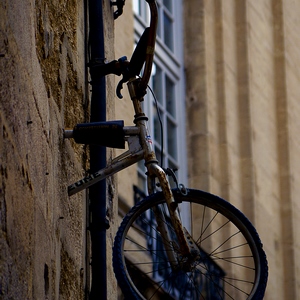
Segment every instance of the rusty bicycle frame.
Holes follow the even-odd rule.
[[[156,31],[158,16],[156,2],[153,0],[146,0],[149,4],[151,15],[151,19],[147,43],[144,71],[142,77],[135,76],[129,79],[127,84],[129,92],[133,105],[135,113],[134,120],[135,126],[126,126],[122,128],[125,140],[128,145],[128,150],[115,158],[104,168],[76,182],[68,187],[68,192],[69,196],[89,187],[98,182],[126,168],[139,161],[144,160],[147,171],[147,183],[149,195],[155,193],[156,189],[156,179],[157,179],[167,204],[170,219],[179,242],[181,253],[183,256],[191,258],[200,255],[199,248],[192,239],[188,232],[183,226],[180,219],[176,203],[173,196],[170,185],[167,178],[166,172],[159,166],[158,161],[154,152],[150,134],[147,127],[147,123],[148,119],[143,110],[141,103],[144,99],[145,92],[151,75],[155,44]],[[165,247],[171,267],[175,269],[179,265],[172,245],[172,241],[164,218],[163,212],[156,208],[155,213],[158,224],[158,229],[163,237]],[[65,138],[74,138],[74,130],[65,130],[64,135]],[[120,68],[120,60],[114,64],[116,68]]]

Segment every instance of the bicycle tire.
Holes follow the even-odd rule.
[[[161,245],[160,234],[157,230],[155,220],[151,218],[152,208],[160,206],[164,208],[166,204],[161,192],[149,196],[134,206],[124,218],[116,235],[113,250],[113,266],[117,280],[126,299],[146,300],[151,299],[203,299],[207,300],[230,299],[240,300],[244,299],[259,300],[263,299],[266,287],[268,275],[268,268],[266,256],[256,230],[248,219],[236,208],[228,202],[221,198],[203,191],[189,189],[186,196],[181,195],[178,190],[173,190],[174,197],[179,206],[185,205],[187,208],[181,208],[181,212],[190,211],[192,222],[188,225],[192,237],[199,247],[202,255],[187,269],[182,267],[172,271],[164,249]],[[178,260],[182,259],[174,237],[172,246],[177,255]],[[172,226],[168,221],[168,228],[172,233]]]

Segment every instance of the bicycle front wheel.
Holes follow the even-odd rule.
[[[202,191],[189,189],[186,196],[181,195],[177,190],[173,191],[175,200],[178,204],[181,217],[184,225],[199,251],[200,255],[191,259],[181,254],[180,249],[167,209],[162,193],[157,193],[146,198],[135,206],[124,218],[116,235],[113,252],[113,264],[116,277],[126,299],[179,299],[203,300],[234,299],[238,300],[249,299],[263,299],[267,281],[268,273],[267,260],[259,237],[255,229],[248,219],[237,209],[226,201],[218,197]],[[163,220],[171,238],[168,248],[158,228],[157,221],[155,214],[158,208],[163,214]],[[176,261],[171,263],[165,250],[174,252]]]

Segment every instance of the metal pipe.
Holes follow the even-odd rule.
[[[90,210],[90,214],[92,222],[90,228],[91,232],[92,254],[92,278],[91,291],[89,297],[91,300],[96,299],[107,300],[106,248],[106,181],[102,180],[93,186],[89,188]],[[101,0],[89,0],[89,29],[90,63],[104,61],[105,54],[104,49],[103,3]],[[94,76],[93,72],[91,72],[92,93],[91,100],[91,122],[106,121],[106,84],[105,77]],[[106,148],[102,146],[90,145],[90,164],[91,174],[106,166]]]

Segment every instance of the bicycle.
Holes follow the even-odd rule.
[[[250,222],[239,210],[223,199],[203,191],[186,188],[178,183],[172,170],[160,167],[152,146],[152,142],[147,127],[147,118],[140,103],[143,101],[151,74],[154,52],[158,13],[155,0],[146,0],[150,8],[151,16],[150,26],[145,30],[138,43],[129,62],[125,57],[106,64],[90,64],[91,72],[98,72],[100,77],[109,74],[124,75],[117,88],[117,94],[120,99],[122,86],[126,81],[135,112],[134,120],[135,126],[124,126],[123,120],[96,123],[78,124],[71,130],[65,130],[64,138],[74,138],[75,142],[85,144],[97,143],[109,147],[124,149],[126,141],[129,149],[114,159],[103,169],[82,179],[67,188],[70,196],[144,159],[147,170],[147,180],[149,196],[137,203],[123,219],[116,235],[113,250],[113,266],[116,277],[126,299],[262,299],[265,292],[268,275],[267,259],[257,232]],[[178,188],[171,189],[167,175],[173,176]],[[183,226],[181,216],[182,211],[189,212],[190,217]],[[98,136],[102,136],[101,140],[95,141]],[[139,76],[143,67],[143,75]],[[143,276],[136,276],[137,272]]]

